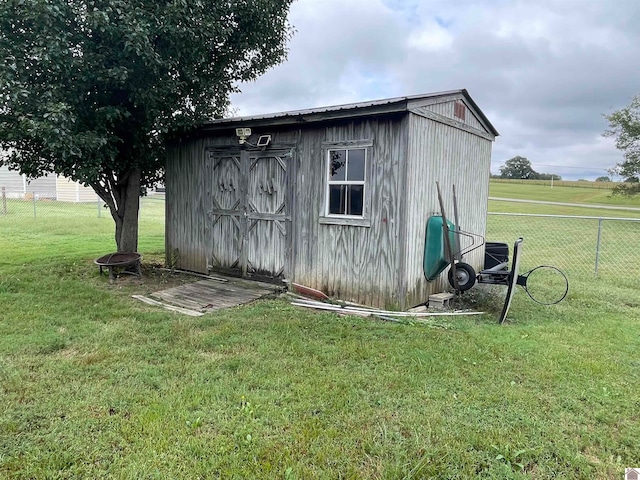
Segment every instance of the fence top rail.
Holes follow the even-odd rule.
[[[486,212],[490,215],[512,216],[527,217],[559,218],[576,219],[604,220],[612,220],[625,221],[640,222],[640,218],[611,217],[593,216],[579,216],[565,215],[543,214],[510,213],[506,212]]]

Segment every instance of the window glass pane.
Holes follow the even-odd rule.
[[[362,216],[363,212],[363,196],[364,186],[360,185],[351,185],[347,187],[348,189],[348,193],[347,214],[349,215]]]
[[[365,171],[365,149],[353,149],[348,151],[348,157],[347,180],[352,181],[364,181]]]
[[[329,185],[329,214],[344,214],[345,212],[346,190],[346,186],[342,185]]]
[[[346,150],[329,150],[329,176],[331,181],[340,181],[345,180],[346,172]]]

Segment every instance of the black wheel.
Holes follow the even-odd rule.
[[[464,291],[468,290],[473,287],[476,281],[476,275],[475,271],[471,265],[464,263],[455,263],[456,277],[459,291]],[[448,273],[448,280],[451,286],[455,288],[454,286],[453,269],[450,269]]]

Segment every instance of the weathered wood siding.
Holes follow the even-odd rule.
[[[407,286],[406,307],[427,301],[429,294],[445,290],[448,286],[445,271],[437,282],[427,282],[423,273],[423,264],[426,222],[429,216],[440,212],[435,181],[440,182],[447,215],[453,222],[452,184],[456,187],[460,225],[463,230],[485,236],[490,164],[492,142],[485,138],[421,116],[410,112],[408,125],[409,151],[408,157],[406,194],[407,198],[406,261],[405,271]],[[464,261],[479,270],[483,262],[483,249],[479,248],[465,257]],[[462,243],[469,242],[462,237]]]
[[[290,216],[289,222],[271,222],[272,241],[255,238],[251,230],[246,233],[249,252],[253,243],[264,243],[261,262],[275,270],[283,269],[284,278],[319,289],[343,299],[384,307],[399,304],[399,262],[398,239],[400,231],[400,175],[405,161],[406,139],[402,127],[402,115],[380,119],[372,118],[295,127],[276,127],[254,132],[253,142],[258,134],[268,133],[272,135],[272,142],[268,150],[290,150],[286,171],[273,161],[263,164],[264,172],[247,179],[249,193],[265,204],[256,206],[268,213],[274,214],[284,200],[280,194],[260,197],[261,189],[270,188],[260,180],[267,177],[281,183],[286,172],[290,198],[287,212]],[[212,225],[210,219],[212,183],[228,177],[231,161],[213,164],[207,152],[218,151],[232,155],[239,141],[231,129],[228,135],[211,135],[203,139],[188,141],[173,147],[168,152],[166,170],[166,241],[167,261],[176,261],[176,267],[205,273],[209,267],[211,246],[220,264],[230,264],[240,253],[240,245],[234,242],[241,234],[231,216]],[[370,218],[369,226],[340,225],[321,223],[325,207],[327,162],[323,148],[329,142],[345,142],[354,140],[370,140],[367,181]],[[216,200],[231,208],[238,198],[220,198]],[[283,237],[289,244],[285,259],[281,258]],[[230,189],[228,195],[235,196]]]
[[[208,221],[206,194],[209,187],[206,182],[205,141],[197,139],[175,144],[168,148],[166,163],[166,181],[165,190],[166,198],[165,247],[167,264],[178,268],[207,274],[207,255],[209,250]]]
[[[453,215],[451,185],[455,183],[457,189],[461,228],[484,236],[485,231],[492,136],[468,109],[465,114],[470,123],[452,122],[454,102],[416,106],[416,113],[406,112],[337,120],[322,120],[307,124],[253,127],[252,143],[262,134],[272,134],[271,145],[263,153],[252,153],[247,171],[247,151],[241,154],[233,124],[211,133],[203,132],[204,138],[188,140],[169,149],[166,168],[166,239],[167,261],[182,269],[205,272],[220,265],[251,277],[251,268],[318,289],[339,298],[379,307],[409,307],[426,301],[429,294],[446,288],[446,276],[434,283],[427,283],[423,273],[424,231],[428,217],[439,210],[435,185],[437,179],[441,184],[449,216]],[[327,149],[333,145],[350,143],[366,146],[365,220],[336,221],[325,216],[327,185]],[[483,254],[481,248],[464,259],[475,267],[481,267]],[[280,157],[259,159],[270,152],[279,152]]]
[[[433,114],[449,120],[458,125],[463,125],[484,133],[489,134],[487,127],[483,122],[480,116],[466,100],[462,94],[458,94],[444,99],[429,99],[413,102],[409,109],[426,115]],[[458,108],[463,107],[458,113],[463,115],[456,115],[456,104]]]
[[[294,281],[326,292],[339,298],[380,307],[396,306],[399,301],[399,256],[397,240],[401,229],[399,179],[406,153],[401,116],[347,121],[320,128],[308,128],[301,131],[297,151],[297,173],[294,187],[293,226],[295,233],[293,240],[294,265],[292,273]],[[370,154],[367,160],[367,183],[370,205],[370,226],[337,225],[319,222],[325,207],[327,165],[322,144],[355,140],[371,140]]]
[[[480,130],[485,130],[482,124],[478,119],[468,105],[465,104],[465,108],[464,119],[460,118],[455,115],[455,104],[459,102],[465,103],[461,100],[451,101],[433,104],[428,106],[421,107],[422,110],[429,111],[443,116],[450,119]]]

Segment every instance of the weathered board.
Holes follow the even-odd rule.
[[[458,227],[483,237],[486,230],[486,215],[488,204],[488,186],[490,163],[491,142],[479,136],[469,134],[465,131],[443,123],[436,122],[422,116],[411,114],[409,125],[409,155],[406,192],[408,198],[406,240],[406,261],[407,303],[417,304],[429,295],[447,288],[446,275],[442,275],[440,280],[432,283],[427,282],[422,271],[422,263],[424,254],[425,226],[430,215],[439,212],[435,182],[439,180],[443,193],[445,207],[448,211],[453,212],[452,185],[456,186],[460,221]],[[464,261],[479,270],[483,260],[483,250],[479,249],[466,256]],[[462,247],[470,245],[470,240],[462,237]]]
[[[156,292],[150,295],[155,299],[193,311],[206,312],[231,307],[248,303],[268,295],[272,295],[279,291],[277,287],[254,282],[243,282],[239,280],[232,280],[227,283],[209,280],[203,280]]]
[[[457,187],[461,227],[482,236],[485,231],[491,144],[496,132],[464,91],[429,96],[371,103],[374,115],[357,114],[357,105],[342,109],[313,110],[216,122],[169,149],[167,160],[167,256],[178,268],[205,273],[211,270],[227,271],[250,278],[287,279],[342,299],[379,307],[408,307],[425,301],[429,295],[446,287],[444,281],[426,282],[422,272],[425,224],[430,215],[439,211],[434,182],[439,181],[444,190],[447,207],[451,210],[451,184]],[[329,149],[364,148],[366,158],[362,217],[339,217],[327,215],[329,167]],[[263,150],[239,145],[234,127],[252,127],[251,143],[260,135],[271,134],[271,144]],[[479,264],[482,255],[480,250],[464,259],[472,264]]]
[[[207,193],[210,203],[209,218],[210,266],[212,270],[234,273],[246,277],[257,277],[275,279],[282,279],[286,268],[288,251],[289,195],[288,163],[292,156],[287,150],[265,152],[256,150],[223,151],[212,149],[207,151],[206,169],[209,186]]]

